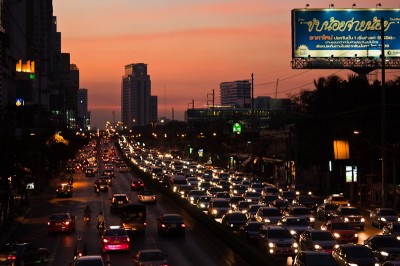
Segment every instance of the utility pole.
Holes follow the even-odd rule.
[[[381,80],[382,78],[381,99],[381,146],[382,159],[381,163],[382,187],[382,204],[385,208],[387,204],[386,181],[386,168],[385,170],[386,162],[386,152],[385,148],[386,136],[386,110],[385,106],[386,102],[385,97],[385,44],[384,40],[385,34],[384,35],[385,26],[384,28],[385,19],[381,17],[381,67],[382,73]]]

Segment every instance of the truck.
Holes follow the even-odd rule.
[[[46,248],[42,248],[36,247],[30,243],[6,243],[0,251],[0,265],[11,265],[15,266],[36,263],[40,264],[45,262],[49,256],[49,250]]]
[[[128,234],[133,234],[135,233],[140,234],[144,234],[146,229],[146,208],[143,204],[135,203],[129,203],[131,204],[126,204],[122,207],[121,216],[121,223],[122,227],[126,230]]]

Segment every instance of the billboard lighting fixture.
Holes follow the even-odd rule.
[[[353,3],[352,6],[352,8],[356,7],[356,3]]]
[[[376,5],[376,9],[378,6],[381,7],[381,3],[377,3]]]
[[[334,7],[334,4],[329,4],[329,9],[332,7]]]
[[[309,4],[306,4],[305,7],[306,10],[309,6]]]

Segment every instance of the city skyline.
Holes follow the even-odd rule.
[[[158,116],[183,120],[183,113],[194,100],[194,108],[201,108],[206,105],[208,96],[215,89],[216,102],[219,102],[219,83],[240,80],[249,80],[254,72],[254,96],[265,96],[284,98],[297,93],[302,89],[314,89],[313,80],[335,74],[345,79],[351,71],[334,69],[328,70],[292,70],[291,65],[291,9],[305,8],[306,4],[311,8],[329,8],[331,2],[337,8],[352,8],[353,3],[359,8],[376,8],[379,2],[382,8],[400,8],[398,1],[332,1],[324,3],[318,0],[294,4],[291,0],[273,1],[233,1],[229,0],[185,1],[153,1],[140,3],[128,2],[122,0],[110,1],[100,0],[96,1],[88,0],[80,3],[78,9],[73,1],[61,0],[53,0],[53,12],[57,19],[57,30],[61,32],[62,52],[71,53],[71,63],[76,64],[80,72],[80,88],[87,88],[89,106],[93,126],[104,128],[106,121],[112,121],[115,111],[117,120],[121,120],[121,78],[124,74],[124,66],[131,63],[143,63],[148,65],[148,70],[152,77],[152,95],[158,96]],[[387,75],[387,80],[398,75],[398,71],[390,70]]]

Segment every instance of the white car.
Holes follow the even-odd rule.
[[[140,192],[137,195],[137,199],[139,203],[156,203],[157,198],[155,194],[151,191],[147,190]]]

